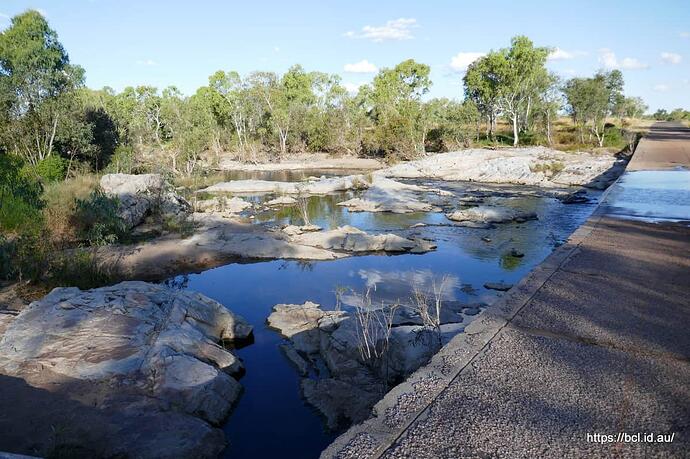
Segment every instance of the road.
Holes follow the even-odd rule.
[[[436,355],[431,362],[389,393],[377,406],[373,418],[341,435],[321,457],[446,458],[475,457],[690,457],[690,228],[682,216],[690,214],[690,199],[676,197],[690,192],[690,172],[678,168],[690,166],[690,130],[675,124],[656,124],[638,148],[625,174],[608,192],[596,212],[571,238],[502,299]],[[653,206],[661,198],[664,205]]]

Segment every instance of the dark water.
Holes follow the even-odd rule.
[[[565,205],[551,197],[514,195],[516,188],[491,188],[492,196],[501,195],[500,204],[537,211],[540,219],[523,223],[497,225],[491,229],[477,229],[446,225],[450,222],[440,213],[413,214],[353,213],[334,205],[350,194],[310,198],[309,211],[312,222],[328,228],[348,223],[369,232],[390,231],[403,235],[415,233],[434,239],[438,247],[436,251],[420,255],[371,255],[324,262],[275,261],[250,264],[233,264],[175,279],[187,287],[208,295],[244,317],[255,327],[255,343],[238,351],[246,366],[246,374],[241,381],[245,391],[224,429],[230,444],[222,457],[231,458],[260,457],[315,458],[338,434],[326,430],[318,413],[304,402],[300,395],[299,377],[278,348],[282,340],[276,332],[268,329],[264,323],[274,305],[280,303],[302,303],[309,300],[331,308],[335,302],[334,290],[339,287],[350,287],[358,291],[375,286],[377,295],[388,298],[403,298],[410,295],[413,282],[425,282],[446,274],[452,278],[452,287],[446,298],[472,302],[483,301],[491,304],[500,293],[484,289],[483,284],[490,281],[517,282],[573,232],[591,213],[595,203]],[[260,212],[256,220],[260,224],[301,222],[295,211]],[[508,255],[513,248],[525,254],[519,259]],[[432,225],[421,228],[408,228],[419,221]],[[455,190],[461,192],[472,186],[456,183]],[[491,242],[482,241],[482,237],[490,238]]]

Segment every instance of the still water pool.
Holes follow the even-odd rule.
[[[470,228],[451,225],[442,213],[403,214],[352,213],[334,204],[348,198],[351,194],[310,198],[308,207],[312,222],[327,228],[349,224],[371,233],[392,232],[405,236],[417,235],[435,240],[438,250],[420,255],[371,255],[321,262],[272,261],[248,264],[231,264],[196,274],[179,276],[169,281],[180,287],[196,290],[220,302],[249,321],[255,327],[255,343],[236,351],[246,366],[246,374],[241,380],[245,392],[224,427],[229,444],[224,454],[226,458],[262,457],[315,458],[338,434],[327,430],[319,414],[304,402],[300,394],[299,376],[278,348],[283,341],[278,333],[267,328],[266,319],[275,304],[313,301],[327,308],[334,306],[336,287],[348,287],[358,291],[374,286],[376,297],[392,300],[409,297],[413,282],[429,283],[431,279],[446,275],[451,277],[453,285],[446,298],[459,301],[492,303],[501,294],[484,288],[484,282],[517,282],[583,223],[593,210],[598,195],[589,203],[566,205],[536,189],[503,187],[482,187],[481,193],[500,204],[538,212],[539,220],[497,225],[492,228]],[[294,211],[282,210],[275,212],[259,212],[254,220],[259,224],[279,225],[292,222],[300,224],[299,217]],[[429,183],[463,195],[476,193],[476,184]],[[511,249],[524,253],[523,257],[510,256]],[[256,203],[271,197],[251,197]],[[410,228],[420,222],[428,226]]]

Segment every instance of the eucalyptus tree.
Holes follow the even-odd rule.
[[[499,98],[501,94],[501,88],[502,76],[505,71],[503,68],[506,64],[505,58],[501,53],[495,52],[491,52],[470,64],[463,78],[465,99],[472,101],[480,112],[487,120],[487,134],[490,139],[494,138],[497,118],[500,112]]]
[[[424,128],[422,96],[428,92],[432,83],[429,77],[430,69],[429,65],[418,63],[411,58],[400,63],[391,69],[382,69],[375,77],[370,87],[361,88],[362,95],[369,100],[370,108],[370,115],[374,121],[375,130],[372,145],[379,151],[392,151],[404,157],[424,151],[425,133]]]
[[[606,118],[613,113],[614,108],[622,96],[623,84],[623,75],[618,69],[608,72],[598,72],[593,78],[574,78],[567,81],[563,89],[567,102],[567,109],[576,124],[580,129],[580,140],[584,143],[584,132],[587,127],[596,138],[599,146],[603,146]]]
[[[22,156],[33,165],[52,155],[61,124],[70,115],[64,112],[63,107],[73,95],[74,89],[83,85],[84,73],[82,68],[70,64],[68,55],[58,39],[57,33],[51,29],[43,16],[35,10],[30,10],[12,18],[11,25],[0,33],[0,110],[5,121],[2,136],[7,149]]]

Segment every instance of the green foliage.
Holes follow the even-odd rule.
[[[67,164],[66,160],[56,155],[52,155],[46,158],[45,158],[38,163],[35,168],[35,171],[38,176],[46,182],[54,182],[64,180],[66,174]]]
[[[104,170],[105,173],[123,173],[130,174],[135,172],[137,166],[135,158],[134,147],[127,145],[118,145],[115,149],[111,157],[109,163]]]
[[[565,83],[563,90],[568,103],[567,109],[576,124],[580,129],[580,141],[584,144],[584,131],[587,127],[596,137],[600,147],[604,144],[605,125],[607,116],[613,114],[616,106],[621,104],[623,85],[623,77],[621,72],[616,70],[607,73],[599,72],[592,78],[574,78]]]
[[[21,159],[6,154],[0,153],[0,231],[15,231],[27,223],[36,219],[40,214],[40,209],[43,204],[40,198],[42,188],[39,182],[29,174],[27,174]]]
[[[78,237],[85,241],[92,246],[104,245],[114,243],[122,239],[126,234],[127,228],[123,220],[118,214],[118,207],[119,203],[117,199],[108,196],[100,190],[94,190],[87,199],[76,199],[74,215],[72,217],[72,222],[76,229]]]

